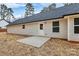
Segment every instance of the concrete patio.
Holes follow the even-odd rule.
[[[37,36],[34,36],[26,38],[19,40],[16,41],[26,44],[31,45],[35,47],[39,47],[38,48],[40,47],[50,39],[50,37],[43,37]]]

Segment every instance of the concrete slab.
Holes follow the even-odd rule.
[[[35,37],[30,37],[19,40],[17,41],[25,44],[31,45],[35,47],[40,47],[51,38],[47,37],[41,37],[33,36]]]

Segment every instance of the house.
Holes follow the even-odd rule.
[[[27,17],[19,19],[15,21],[7,26],[7,32],[10,33],[18,34],[29,35],[36,35],[47,36],[55,38],[60,38],[67,39],[69,41],[79,41],[79,4],[72,4],[74,5],[64,6],[60,7],[55,9],[55,10],[48,12],[44,13],[40,13]]]

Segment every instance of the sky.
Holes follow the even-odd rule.
[[[25,2],[24,4],[22,3],[14,3],[10,4],[12,3],[8,3],[4,5],[7,5],[8,8],[12,8],[14,12],[13,15],[14,15],[16,19],[23,17],[25,13]],[[47,7],[51,4],[49,3],[33,3],[34,11],[35,9],[35,14],[40,12],[43,8],[43,7]],[[3,21],[1,22],[0,23],[0,27],[3,26],[5,26],[7,23]],[[57,7],[63,6],[63,4],[59,3],[58,2]]]
[[[6,4],[8,7],[13,9],[15,18],[21,17],[24,16],[25,8],[25,4],[21,3],[18,4],[18,3],[13,4],[15,3],[11,4]],[[35,10],[35,14],[40,12],[43,8],[43,7],[47,7],[51,4],[49,3],[33,3],[34,8]],[[62,4],[57,4],[57,7],[64,5]]]

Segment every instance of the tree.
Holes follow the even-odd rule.
[[[64,3],[64,6],[72,5],[77,4],[79,3]]]
[[[7,6],[3,4],[1,4],[0,7],[0,12],[1,20],[5,19],[5,14],[7,10]]]
[[[4,20],[8,22],[10,22],[11,17],[14,18],[13,14],[13,10],[12,9],[7,7],[5,4],[1,4],[0,7],[0,20]]]
[[[12,8],[8,8],[6,13],[6,17],[9,22],[10,20],[10,19],[14,18],[15,20],[14,14],[13,16],[14,10],[13,12]]]
[[[50,5],[49,6],[48,8],[50,9],[48,10],[52,10],[56,8],[56,4],[54,3]]]
[[[25,11],[25,17],[28,16],[35,14],[34,13],[34,8],[32,4],[31,3],[27,3],[25,7],[26,8]]]
[[[44,7],[41,11],[40,13],[45,13],[49,11],[47,7]]]
[[[56,4],[54,3],[48,6],[49,7],[44,7],[43,10],[42,9],[40,13],[43,13],[48,12],[55,9],[56,8]]]

